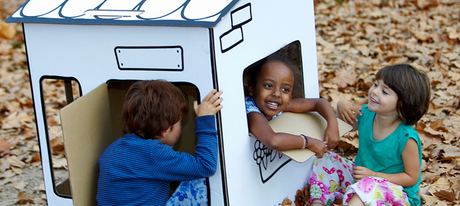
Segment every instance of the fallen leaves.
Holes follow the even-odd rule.
[[[445,178],[439,178],[437,181],[432,184],[431,185],[428,191],[431,194],[436,197],[442,198],[447,200],[451,202],[455,201],[456,197],[456,195],[454,191],[450,186],[451,186],[452,182],[451,182]]]
[[[46,204],[46,199],[44,196],[44,189],[34,188],[37,181],[43,183],[42,174],[31,173],[31,167],[39,168],[41,164],[35,125],[33,106],[30,87],[22,28],[21,24],[6,24],[4,20],[25,1],[22,0],[16,1],[0,0],[0,107],[0,185],[2,185],[0,192],[2,196],[1,204],[10,205],[10,198],[14,200],[11,204],[28,204],[41,205]],[[38,174],[40,179],[35,180]]]
[[[422,182],[420,186],[422,199],[426,205],[455,205],[460,204],[460,115],[460,23],[460,2],[456,0],[412,0],[366,1],[362,0],[348,1],[323,1],[315,0],[315,11],[318,60],[320,88],[320,96],[329,100],[334,108],[339,100],[344,98],[352,101],[359,106],[367,103],[367,92],[374,79],[376,72],[384,66],[402,62],[409,63],[418,69],[425,71],[431,79],[432,93],[431,104],[428,112],[415,127],[422,141],[423,158],[422,163]],[[359,140],[357,132],[351,132],[340,140],[337,150],[341,155],[353,160],[359,146]]]
[[[460,203],[460,85],[460,2],[456,0],[385,0],[323,1],[315,0],[316,37],[320,90],[320,96],[329,100],[334,108],[340,99],[348,99],[361,106],[367,102],[367,92],[378,69],[395,63],[406,62],[426,72],[431,79],[432,95],[430,110],[417,125],[416,129],[420,136],[423,148],[421,195],[425,205],[455,205]],[[23,174],[27,166],[40,166],[40,155],[36,135],[25,51],[20,24],[6,24],[2,21],[15,10],[10,1],[0,0],[0,88],[0,185],[13,184],[15,188],[27,188],[27,184],[17,180],[18,175]],[[62,148],[62,141],[58,130],[59,124],[58,113],[51,107],[48,121],[53,159],[53,168],[67,168]],[[345,136],[338,145],[338,153],[353,160],[359,146],[359,136],[355,131]],[[58,103],[54,106],[57,111],[62,105],[62,100],[53,98],[61,91],[55,88],[58,82],[51,82],[43,86],[49,91],[50,101]],[[34,203],[22,190],[18,195],[18,204]],[[42,183],[38,193],[43,192],[44,188]]]

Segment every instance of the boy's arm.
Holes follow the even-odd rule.
[[[217,149],[218,145],[217,140],[217,133],[215,123],[215,114],[220,111],[223,107],[220,103],[224,100],[220,97],[223,91],[218,91],[214,89],[202,100],[201,105],[196,101],[193,102],[194,111],[197,116],[195,119],[196,133],[198,140],[195,153],[195,156],[185,153],[176,152],[171,149],[153,158],[157,160],[156,163],[155,173],[162,176],[162,178],[171,181],[178,181],[189,180],[211,176],[215,173],[217,166]]]
[[[288,112],[294,112],[299,113],[312,111],[316,111],[328,122],[324,137],[324,141],[327,145],[328,149],[331,149],[336,147],[339,141],[339,135],[338,124],[335,113],[333,109],[328,101],[322,98],[309,98],[311,99],[303,98],[295,98],[297,99],[292,99],[285,111]]]
[[[218,147],[217,136],[217,132],[215,128],[215,116],[211,115],[197,117],[195,120],[196,124],[196,134],[198,140],[194,156],[187,153],[181,152],[173,151],[171,147],[161,147],[164,149],[160,152],[156,152],[152,157],[154,168],[153,172],[156,177],[163,180],[172,181],[180,181],[196,179],[210,176],[214,174],[217,168],[217,153]]]
[[[303,137],[299,135],[295,135],[284,133],[275,133],[271,127],[270,127],[265,118],[262,114],[255,112],[251,112],[247,114],[249,131],[254,135],[265,145],[270,148],[275,150],[282,151],[293,149],[299,149],[303,147],[304,141]],[[317,157],[322,157],[325,151],[324,143],[314,138],[310,138],[308,143],[307,148],[316,153]]]

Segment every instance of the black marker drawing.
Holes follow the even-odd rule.
[[[244,41],[244,37],[243,30],[242,26],[246,24],[252,20],[252,14],[251,5],[252,4],[248,3],[234,10],[230,13],[232,28],[228,31],[223,33],[220,37],[221,52],[224,53],[230,50],[238,45]]]
[[[259,140],[255,140],[254,145],[254,149],[253,156],[254,160],[259,167],[261,180],[264,184],[271,179],[275,174],[277,172],[284,166],[292,160],[284,156],[281,152],[271,149],[266,146],[261,142]]]

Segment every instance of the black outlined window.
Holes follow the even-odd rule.
[[[54,191],[58,196],[67,197],[71,197],[69,176],[65,151],[64,149],[63,136],[60,120],[60,110],[67,105],[81,96],[81,88],[79,83],[76,79],[56,76],[43,76],[41,80],[40,88],[42,96],[41,102],[42,100],[43,115],[46,128],[47,143],[49,152],[48,157],[40,157],[43,158],[48,158],[51,166],[53,185],[54,183]]]

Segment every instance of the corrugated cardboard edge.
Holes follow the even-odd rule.
[[[61,118],[65,150],[68,163],[72,196],[74,205],[81,206],[97,205],[96,199],[97,189],[97,184],[98,176],[93,174],[98,174],[98,159],[104,150],[113,140],[113,134],[111,122],[110,110],[107,84],[104,83],[87,94],[65,107],[61,111]]]
[[[324,139],[324,132],[327,126],[327,122],[320,114],[316,112],[298,113],[284,112],[284,113],[268,122],[274,132],[280,132],[292,134],[297,135],[303,134],[310,137],[323,141]],[[295,161],[300,163],[304,162],[314,155],[316,154],[310,150],[306,149],[292,149],[294,150],[280,151],[285,155]],[[346,123],[337,118],[339,130],[339,135],[342,136],[351,130],[352,126]]]

